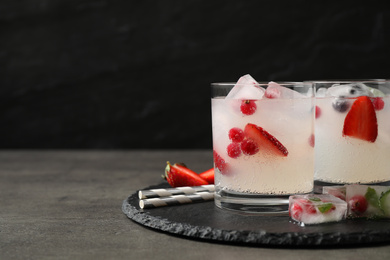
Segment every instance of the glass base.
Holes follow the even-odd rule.
[[[321,194],[324,186],[342,186],[351,183],[336,183],[326,182],[315,180],[314,183],[314,193],[319,194]],[[369,183],[358,183],[362,185],[383,186],[390,186],[390,181],[383,181],[385,182]]]
[[[288,215],[289,195],[259,195],[255,194],[239,193],[223,190],[217,190],[214,197],[215,205],[220,208],[237,212],[244,214],[251,214],[273,216],[283,216]]]

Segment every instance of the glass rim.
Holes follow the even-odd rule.
[[[275,83],[282,86],[291,86],[293,85],[298,86],[302,85],[307,86],[309,86],[313,84],[312,82],[304,82],[284,81],[281,81],[277,82],[273,82]],[[220,86],[243,85],[249,85],[247,84],[237,84],[237,82],[213,82],[209,84],[211,85]],[[252,85],[257,86],[267,86],[271,83],[269,82],[259,82],[255,84]]]
[[[379,83],[386,82],[390,82],[390,79],[329,79],[325,80],[305,80],[304,82],[315,84],[318,83],[335,83],[333,84],[342,83],[376,83],[381,82]]]

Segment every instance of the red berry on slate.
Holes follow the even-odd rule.
[[[228,135],[229,135],[229,139],[233,142],[241,142],[244,138],[244,134],[243,130],[237,127],[235,127],[230,129]]]
[[[250,115],[254,114],[257,108],[257,107],[256,103],[252,100],[242,100],[240,108],[242,113],[245,115]]]
[[[241,142],[241,148],[242,152],[246,155],[252,155],[256,154],[259,150],[259,148],[256,142],[251,139],[246,139]]]
[[[230,143],[227,148],[227,152],[228,156],[232,158],[236,158],[240,156],[241,154],[241,148],[239,143],[238,143],[232,142],[234,143]]]
[[[360,214],[364,213],[367,209],[368,205],[368,203],[365,197],[361,195],[354,195],[348,202],[348,204],[352,212],[359,214]]]

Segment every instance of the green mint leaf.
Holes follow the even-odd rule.
[[[381,196],[379,200],[380,202],[380,206],[381,210],[385,213],[386,216],[390,216],[390,189],[385,192],[381,194]]]
[[[325,213],[332,209],[334,207],[333,203],[323,203],[325,204],[318,205],[318,208],[321,213]]]
[[[311,201],[318,202],[322,201],[321,200],[321,199],[317,197],[313,197],[308,199]]]
[[[367,199],[368,203],[374,207],[379,209],[380,207],[379,197],[378,196],[374,188],[368,187],[366,192],[365,197]]]

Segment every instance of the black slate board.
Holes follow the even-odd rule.
[[[231,243],[239,245],[245,245],[279,247],[344,247],[385,244],[390,243],[390,220],[347,220],[340,222],[301,226],[291,221],[288,216],[263,216],[242,214],[219,209],[215,206],[213,201],[148,209],[140,209],[138,195],[134,193],[122,202],[122,210],[130,219],[146,227],[171,234],[192,239],[203,240],[210,242]],[[146,189],[170,187],[166,183],[148,187]]]

